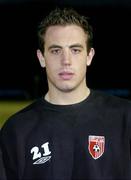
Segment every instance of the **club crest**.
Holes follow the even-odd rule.
[[[98,136],[90,135],[88,139],[88,148],[89,152],[93,159],[95,159],[95,160],[99,158],[103,155],[105,147],[105,137],[103,136]]]

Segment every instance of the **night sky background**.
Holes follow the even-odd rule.
[[[45,73],[40,66],[36,56],[37,42],[37,26],[41,19],[49,13],[49,11],[57,7],[63,8],[64,7],[72,7],[82,14],[90,17],[90,23],[92,24],[94,31],[94,46],[96,53],[92,64],[88,70],[87,78],[88,86],[94,89],[115,90],[120,95],[130,98],[131,86],[131,75],[130,77],[131,68],[130,64],[131,58],[131,1],[127,0],[119,1],[108,0],[102,1],[95,0],[89,1],[83,0],[75,1],[67,0],[63,1],[53,0],[44,1],[34,0],[0,0],[0,99],[11,98],[21,98],[25,99],[36,98],[44,94],[47,90],[46,74]]]

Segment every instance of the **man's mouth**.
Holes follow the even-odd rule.
[[[74,73],[69,71],[64,71],[59,73],[59,77],[63,80],[68,80],[72,79],[72,78],[74,75]]]

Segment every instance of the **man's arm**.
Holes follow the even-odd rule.
[[[4,165],[2,153],[1,148],[0,149],[0,180],[6,180],[5,168]]]

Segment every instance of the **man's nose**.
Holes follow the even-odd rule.
[[[61,61],[62,65],[71,65],[71,55],[69,50],[67,49],[65,50],[63,50],[62,55]]]

